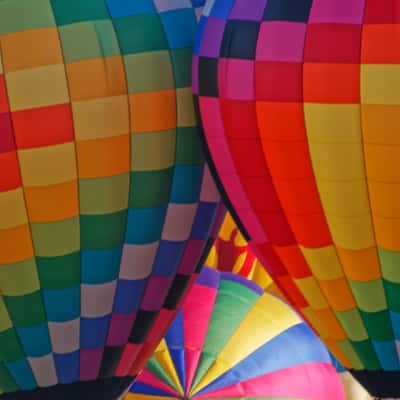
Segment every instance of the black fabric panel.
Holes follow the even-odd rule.
[[[131,377],[117,378],[113,377],[108,379],[100,379],[95,381],[79,382],[68,384],[60,384],[47,388],[43,388],[31,391],[22,391],[4,394],[0,395],[0,400],[92,400],[113,400],[118,399],[133,381],[135,377]]]
[[[102,378],[110,378],[114,375],[117,368],[123,352],[124,348],[123,346],[114,347],[106,346],[103,353],[102,362],[99,376]]]
[[[129,342],[137,344],[143,344],[145,341],[158,315],[158,311],[151,311],[139,310],[132,329],[131,333],[129,337]]]
[[[177,274],[175,277],[172,285],[164,304],[163,308],[170,310],[175,310],[177,307],[187,286],[190,281],[191,276],[181,274]]]
[[[372,396],[380,398],[400,398],[400,371],[368,371],[364,370],[360,371],[350,370],[351,374],[355,377],[355,379],[361,383]]]

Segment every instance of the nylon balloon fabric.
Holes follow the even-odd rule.
[[[235,223],[231,215],[227,212],[224,217],[220,230],[213,246],[204,264],[223,272],[232,272],[240,275],[254,282],[266,291],[274,294],[285,300],[284,296],[272,279],[264,267],[256,257],[250,246],[241,233]]]
[[[201,267],[212,242],[210,235],[219,204],[219,195],[205,165],[191,93],[191,55],[200,1],[148,0],[126,2],[118,0],[2,0],[0,4],[0,386],[4,399],[87,398],[89,392],[97,399],[115,399],[132,380],[142,348],[162,310],[175,311],[196,269]]]
[[[377,397],[400,397],[400,364],[399,360],[400,316],[398,259],[400,252],[400,226],[399,195],[400,191],[399,118],[399,38],[400,4],[394,0],[255,0],[250,7],[245,0],[214,0],[207,4],[200,22],[193,67],[193,87],[196,94],[215,175],[219,178],[232,211],[261,262],[290,301],[311,323],[337,358]]]
[[[204,267],[173,324],[146,367],[132,387],[124,400],[199,399],[273,399],[344,400],[344,392],[338,375],[331,362],[328,352],[312,331],[288,305],[244,278],[231,273],[223,273]]]

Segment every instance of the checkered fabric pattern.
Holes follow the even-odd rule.
[[[92,380],[104,377],[131,375],[136,358],[161,308],[174,309],[210,243],[209,237],[219,202],[219,195],[204,162],[192,99],[190,70],[192,45],[196,27],[195,9],[202,3],[186,0],[6,0],[0,2],[0,363],[0,389],[5,392]]]
[[[290,300],[315,328],[328,346],[344,365],[359,370],[400,371],[400,207],[400,141],[399,137],[400,71],[400,1],[393,0],[253,0],[251,5],[245,0],[212,0],[206,4],[200,24],[193,65],[193,83],[212,160],[237,217],[244,226],[260,259]]]

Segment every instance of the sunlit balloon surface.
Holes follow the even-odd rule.
[[[251,8],[246,0],[215,0],[208,3],[200,23],[193,68],[193,81],[212,161],[236,216],[247,231],[246,236],[260,260],[289,299],[307,318],[342,364],[353,369],[353,373],[378,397],[400,397],[400,268],[400,107],[400,3],[395,0],[253,0]]]
[[[312,331],[287,304],[241,276],[230,273],[222,273],[204,266],[198,279],[185,300],[183,306],[165,338],[158,347],[154,355],[124,400],[199,399],[241,399],[252,400],[271,399],[344,400],[344,390],[326,349]]]
[[[0,391],[18,392],[2,398],[44,398],[50,392],[56,398],[65,390],[70,390],[70,398],[87,398],[87,391],[95,398],[111,398],[129,383],[141,356],[141,348],[161,308],[174,310],[195,268],[200,267],[220,197],[204,164],[191,93],[191,52],[201,1],[148,0],[138,1],[102,0],[2,0],[0,6]],[[24,397],[25,390],[89,381],[91,386],[56,386],[48,390],[30,392]]]

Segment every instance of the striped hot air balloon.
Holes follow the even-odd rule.
[[[182,308],[167,334],[158,347],[155,353],[126,396],[124,400],[201,399],[271,399],[344,400],[344,393],[342,385],[326,349],[312,331],[288,305],[276,297],[263,291],[260,287],[240,276],[230,273],[222,273],[204,266],[198,279],[185,300]]]

